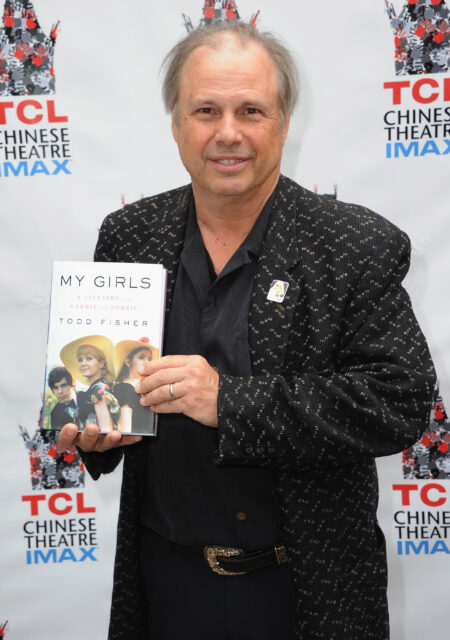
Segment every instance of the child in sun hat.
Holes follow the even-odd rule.
[[[138,340],[125,340],[118,343],[115,348],[115,359],[116,381],[114,387],[114,394],[118,399],[121,409],[118,427],[123,433],[147,434],[153,432],[153,422],[151,409],[140,404],[140,396],[135,392],[134,387],[143,376],[143,365],[158,356],[158,350],[149,344],[149,339],[144,337]]]
[[[82,431],[88,424],[97,424],[101,432],[107,432],[116,428],[116,424],[120,414],[120,407],[116,397],[112,394],[113,366],[113,347],[111,341],[104,336],[94,335],[80,338],[68,344],[61,350],[60,357],[69,372],[78,380],[89,387],[87,391],[77,391],[79,427]]]

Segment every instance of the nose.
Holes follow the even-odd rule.
[[[232,146],[236,144],[240,144],[243,140],[243,136],[239,120],[233,113],[224,113],[218,121],[216,134],[215,136],[216,142],[225,146]]]

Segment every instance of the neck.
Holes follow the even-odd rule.
[[[95,376],[89,377],[91,378],[86,377],[87,380],[89,385],[91,385],[95,382],[103,377],[103,376],[104,375],[100,374]]]
[[[259,188],[257,192],[243,195],[227,196],[202,192],[193,185],[193,189],[196,208],[198,226],[202,236],[203,242],[213,264],[215,273],[219,274],[232,256],[246,238],[278,182],[279,174],[277,173],[272,180],[267,182],[263,189]]]
[[[193,185],[193,189],[198,225],[203,235],[203,228],[208,229],[211,233],[240,236],[243,240],[248,234],[278,182],[279,173],[268,184],[264,185],[264,189],[258,189],[255,193],[232,195],[226,195],[211,193],[207,193]]]

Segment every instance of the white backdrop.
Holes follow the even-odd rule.
[[[51,261],[91,259],[99,225],[106,214],[135,199],[187,183],[160,99],[159,64],[170,46],[186,32],[181,13],[189,15],[195,27],[202,16],[202,0],[176,0],[169,3],[38,0],[34,2],[6,1],[0,33],[0,241],[1,351],[3,362],[0,368],[2,435],[0,454],[1,545],[0,626],[8,621],[4,637],[15,640],[59,638],[97,640],[106,636],[111,585],[120,470],[96,483],[84,475],[78,462],[35,438],[43,386]],[[394,35],[397,39],[397,58],[401,61],[418,41],[415,32],[421,23],[391,26],[384,0],[353,0],[292,3],[288,0],[241,0],[237,7],[244,21],[260,9],[260,27],[278,32],[292,47],[301,65],[302,99],[287,141],[283,172],[308,188],[331,194],[336,187],[339,199],[367,205],[403,228],[412,237],[413,265],[406,283],[436,364],[443,400],[450,395],[450,337],[448,332],[450,259],[447,249],[450,230],[447,137],[444,127],[436,128],[431,146],[426,135],[410,148],[404,133],[391,129],[391,158],[387,157],[386,111],[389,122],[402,112],[401,129],[420,110],[432,109],[432,121],[450,121],[450,75],[445,65],[437,73],[396,75]],[[450,484],[443,471],[439,477],[404,478],[400,455],[379,461],[381,495],[379,517],[387,537],[390,572],[389,591],[393,640],[417,640],[427,636],[448,637]],[[35,21],[31,61],[43,87],[45,78],[55,78],[55,92],[14,95],[1,80],[3,74],[21,65],[7,41],[11,20],[23,6],[29,11],[22,19]],[[421,25],[430,40],[441,30],[435,46],[442,61],[449,54],[445,3],[441,2],[438,22]],[[18,130],[35,134],[37,128],[59,139],[56,148],[31,149],[33,142],[20,143]],[[67,527],[90,527],[92,538],[52,539],[50,529],[57,519]],[[50,72],[51,42],[42,40],[42,64],[36,64],[39,27],[47,37],[56,21],[61,21],[54,51],[54,76]],[[439,522],[439,530],[394,529],[409,517],[411,526],[429,513]],[[410,82],[401,89],[384,88],[384,83]],[[391,4],[397,16],[407,1],[397,0]],[[409,1],[419,6],[436,7],[434,0]],[[448,421],[440,421],[441,435],[450,431]],[[32,441],[25,442],[18,426],[25,427]],[[399,93],[401,104],[392,104]]]

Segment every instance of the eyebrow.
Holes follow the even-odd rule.
[[[195,107],[205,105],[220,106],[221,101],[211,97],[203,96],[195,96],[190,102],[190,106]],[[258,99],[245,98],[237,103],[237,109],[247,106],[255,107],[261,109],[267,108],[267,105]]]

